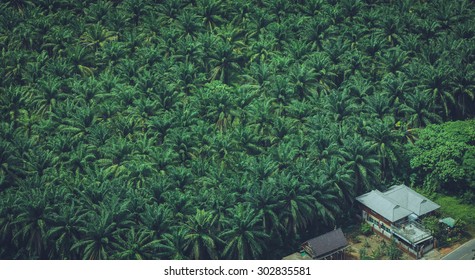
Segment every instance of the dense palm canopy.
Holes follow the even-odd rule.
[[[471,118],[475,115],[474,23],[475,9],[473,1],[336,1],[316,0],[304,1],[186,0],[21,1],[6,0],[0,7],[0,259],[242,259],[279,258],[289,253],[305,239],[349,222],[355,197],[371,189],[383,189],[395,181],[410,184],[411,169],[406,149],[417,140],[417,131],[432,124]]]

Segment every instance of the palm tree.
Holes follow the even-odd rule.
[[[70,259],[74,259],[78,257],[70,248],[79,241],[81,237],[80,228],[85,227],[85,219],[86,213],[83,208],[79,206],[73,201],[69,206],[61,205],[58,212],[53,213],[51,218],[54,221],[47,233],[47,238],[50,240],[54,240],[54,246],[50,254],[49,258]]]
[[[0,202],[0,241],[2,244],[2,248],[0,248],[0,257],[3,259],[13,258],[14,254],[19,250],[17,248],[21,246],[16,246],[13,238],[15,233],[19,231],[16,221],[18,213],[18,207],[17,203],[19,199],[18,194],[14,194],[10,192],[2,192],[2,196]]]
[[[189,216],[186,222],[187,233],[185,237],[187,244],[187,249],[190,253],[190,257],[197,260],[200,259],[218,259],[217,246],[221,241],[214,233],[216,224],[216,216],[211,212],[197,209],[195,215]]]
[[[281,214],[281,219],[283,219],[283,224],[288,232],[297,235],[297,229],[305,230],[310,224],[315,216],[315,198],[311,194],[311,190],[308,185],[298,181],[295,177],[290,175],[291,174],[278,173],[272,182],[279,191],[279,199],[283,202]]]
[[[336,64],[335,65],[339,64],[342,60],[345,53],[350,47],[349,41],[340,37],[338,39],[334,39],[326,41],[323,47],[324,50],[328,55],[332,63]]]
[[[296,64],[291,68],[289,78],[291,87],[293,85],[294,94],[301,100],[310,95],[314,92],[314,87],[316,75],[310,67],[310,69],[303,65]]]
[[[137,229],[133,228],[128,230],[124,237],[118,235],[117,242],[114,248],[116,252],[111,258],[118,259],[136,260],[151,259],[155,259],[157,254],[157,250],[159,245],[159,240],[155,240],[153,232],[146,229]]]
[[[239,147],[241,147],[247,154],[252,155],[257,155],[262,152],[262,148],[259,146],[260,138],[255,131],[257,127],[248,125],[246,126],[239,126],[234,130],[235,136],[233,137],[236,141]]]
[[[104,167],[104,173],[117,177],[126,171],[126,166],[127,162],[131,160],[131,157],[133,153],[133,150],[130,142],[127,141],[122,138],[114,138],[113,141],[109,141],[108,145],[100,147],[100,151],[103,157],[97,160],[97,165]]]
[[[279,105],[287,105],[293,100],[295,95],[294,91],[294,87],[291,87],[289,80],[286,76],[281,75],[277,75],[270,81],[270,85],[268,90],[263,91],[264,94],[269,93],[271,97],[275,98]],[[303,87],[299,87],[299,89],[303,89]]]
[[[0,111],[5,118],[5,121],[12,122],[16,125],[16,123],[19,117],[21,109],[26,107],[26,103],[31,100],[28,89],[19,87],[9,87],[6,89],[1,87],[0,89],[2,93],[0,97]]]
[[[74,101],[76,99],[79,104],[85,107],[97,104],[96,103],[96,99],[100,94],[101,90],[102,92],[102,87],[101,82],[92,77],[84,78],[84,81],[72,81],[69,86],[71,90],[75,95]]]
[[[308,124],[309,128],[307,132],[311,140],[309,147],[309,151],[308,155],[311,160],[318,162],[322,161],[326,161],[337,158],[340,156],[338,152],[340,148],[338,144],[338,139],[334,133],[336,132],[331,128],[326,127],[324,128],[319,128],[320,121],[328,122],[328,118],[312,118]],[[314,124],[315,121],[318,124]]]
[[[142,18],[146,16],[147,12],[148,11],[149,11],[151,7],[147,3],[147,1],[141,0],[125,0],[120,7],[123,9],[123,13],[127,15],[129,15],[129,20],[136,26],[137,26]]]
[[[173,215],[170,208],[165,204],[161,204],[159,205],[155,203],[151,205],[145,205],[145,211],[140,214],[140,220],[141,222],[147,230],[154,234],[154,238],[158,239],[164,234],[168,233],[173,223],[172,217]]]
[[[95,24],[88,28],[88,31],[83,34],[80,39],[81,43],[87,47],[91,47],[95,51],[104,46],[108,42],[117,40],[119,38],[115,32],[109,31],[103,28],[102,24]]]
[[[404,100],[406,92],[410,91],[409,90],[409,86],[405,79],[407,79],[403,74],[399,73],[395,75],[393,74],[389,74],[385,76],[382,82],[385,92],[389,95],[390,103],[390,107],[397,107]]]
[[[441,104],[444,109],[445,116],[449,117],[451,110],[451,106],[455,105],[455,98],[452,92],[451,78],[454,71],[449,65],[440,64],[435,67],[426,67],[423,73],[423,86],[424,92],[428,94],[433,96],[433,101],[437,104]]]
[[[425,93],[416,90],[416,92],[407,96],[405,103],[401,105],[401,112],[405,115],[407,120],[411,126],[417,128],[426,126],[432,123],[438,123],[442,122],[442,118],[435,112],[434,106],[433,95],[429,95]]]
[[[201,33],[201,30],[203,27],[199,17],[193,10],[193,12],[189,10],[185,10],[180,14],[175,22],[177,28],[183,36],[189,36],[193,38],[195,38],[197,34]]]
[[[77,112],[70,112],[71,116],[63,120],[63,123],[59,127],[60,130],[71,137],[71,139],[81,140],[88,134],[90,127],[94,126],[97,120],[94,111],[89,107],[77,107]]]
[[[294,32],[291,32],[292,19],[284,19],[281,23],[275,22],[273,22],[266,27],[267,31],[268,30],[275,40],[275,50],[277,51],[281,51],[284,47],[285,45],[289,43],[290,39],[296,38],[295,37],[293,33]],[[278,52],[275,52],[276,55],[278,55]]]
[[[333,159],[323,163],[321,163],[321,174],[318,175],[322,177],[322,179],[318,178],[318,185],[325,188],[326,186],[330,190],[336,190],[339,198],[344,198],[346,205],[353,205],[354,199],[356,197],[354,188],[352,180],[352,173],[350,169],[343,168],[343,164],[340,163],[338,159]],[[340,205],[344,205],[344,203],[340,203]],[[342,211],[344,211],[344,207],[342,207]]]
[[[357,16],[361,9],[362,9],[363,3],[359,0],[345,0],[341,2],[342,10],[343,15],[351,20],[353,20],[355,16]]]
[[[363,51],[372,58],[375,59],[379,53],[387,47],[387,45],[386,40],[383,39],[377,36],[373,33],[371,33],[371,34],[363,38],[363,41],[361,45],[361,48],[363,48]]]
[[[59,158],[53,152],[49,150],[42,150],[39,149],[35,150],[31,150],[27,152],[24,156],[23,160],[26,167],[26,171],[30,174],[36,174],[40,177],[51,171],[57,166]]]
[[[252,124],[256,124],[258,127],[258,135],[267,135],[271,127],[273,121],[273,117],[275,110],[275,106],[272,98],[257,98],[251,103],[246,111],[248,115],[249,121]],[[262,145],[266,143],[261,143]]]
[[[251,83],[259,87],[259,90],[264,93],[265,93],[265,89],[274,84],[272,83],[271,82],[272,72],[272,68],[267,63],[263,62],[260,63],[252,62],[249,67],[249,69],[248,73],[244,74],[242,77],[249,83]]]
[[[328,94],[331,88],[335,86],[333,80],[336,76],[336,73],[333,72],[334,69],[332,69],[329,56],[324,52],[317,52],[311,56],[308,60],[307,65],[312,68],[315,74],[316,82],[317,80],[316,87],[319,93],[323,93]]]
[[[259,157],[249,157],[248,160],[245,165],[251,174],[258,180],[263,182],[264,181],[269,178],[272,174],[278,170],[278,164],[269,156],[261,156]]]
[[[296,131],[296,127],[297,123],[294,119],[286,117],[276,117],[273,123],[272,132],[272,136],[273,136],[271,140],[272,143],[283,143],[280,141],[287,139],[293,135],[294,135]]]
[[[147,187],[149,180],[153,179],[154,173],[153,164],[149,162],[139,162],[140,159],[129,162],[126,166],[128,170],[128,176],[127,185],[133,188],[138,189],[142,188]]]
[[[353,97],[355,103],[359,104],[363,103],[363,101],[365,97],[373,95],[374,90],[374,86],[366,79],[361,76],[362,75],[356,74],[358,75],[352,75],[348,80],[344,82],[345,89],[349,89],[348,90],[349,95]]]
[[[232,205],[236,204],[236,196],[239,195],[228,188],[228,179],[229,174],[213,170],[207,177],[203,179],[204,186],[201,189],[200,195],[196,203],[198,205],[201,207],[206,207],[206,210],[215,212],[217,223],[217,231],[220,232],[222,231],[223,220],[225,216],[227,209]]]
[[[325,98],[324,108],[333,114],[334,121],[341,122],[346,119],[352,117],[354,112],[358,109],[358,107],[351,96],[348,90],[345,90],[341,93],[334,91]]]
[[[260,35],[258,40],[252,40],[249,48],[249,52],[247,55],[249,58],[249,62],[263,63],[269,60],[272,56],[276,55],[275,49],[276,43],[275,39],[273,37],[269,36],[264,37],[263,35]]]
[[[225,166],[230,163],[234,162],[233,157],[235,153],[236,147],[236,143],[232,137],[227,135],[219,134],[212,139],[210,145],[211,145],[211,149],[214,155],[212,159],[216,160]]]
[[[317,17],[311,18],[309,23],[305,25],[304,30],[303,28],[302,35],[310,42],[317,48],[315,49],[321,50],[323,45],[323,41],[325,40],[328,35],[327,29],[330,27],[329,20],[326,16],[319,16]]]
[[[259,259],[265,249],[264,241],[268,236],[260,226],[261,215],[256,213],[252,208],[243,204],[238,204],[232,209],[228,210],[230,218],[224,220],[225,228],[221,235],[221,237],[226,245],[224,248],[222,255],[231,259]]]
[[[391,73],[396,74],[401,71],[408,62],[408,56],[406,52],[397,47],[389,49],[385,52],[382,52],[381,57],[382,57],[382,61],[381,65],[385,68],[386,72],[390,72]]]
[[[94,161],[95,157],[94,153],[84,144],[79,144],[68,156],[66,160],[62,163],[69,168],[69,169],[77,174],[80,173],[84,174],[88,166]]]
[[[17,179],[24,173],[21,162],[20,156],[14,146],[9,142],[5,141],[2,136],[2,140],[0,140],[0,189],[12,186]]]
[[[285,45],[285,53],[291,58],[294,63],[304,63],[304,62],[308,57],[315,49],[315,46],[303,40],[294,40],[289,42],[289,43]]]
[[[386,94],[373,94],[375,95],[366,96],[364,99],[364,106],[363,110],[372,118],[376,118],[382,120],[389,116],[393,116],[394,110],[391,104],[391,98]]]
[[[201,0],[197,2],[198,14],[202,17],[202,21],[209,30],[213,30],[216,26],[224,22],[224,18],[222,17],[223,13],[223,4],[221,0]]]
[[[187,247],[188,240],[187,239],[188,232],[185,226],[181,225],[176,226],[172,233],[167,233],[163,235],[159,241],[158,247],[159,251],[158,255],[163,259],[176,260],[185,260],[190,258],[185,248]]]
[[[163,113],[162,113],[158,116],[153,116],[149,118],[146,122],[147,129],[155,133],[157,138],[157,144],[162,144],[169,131],[173,126],[175,124],[175,120],[173,115],[169,112],[165,112]],[[168,151],[164,151],[164,152],[168,152],[169,150]]]
[[[47,192],[36,189],[32,189],[30,192],[24,193],[18,206],[19,207],[18,214],[14,222],[17,227],[18,231],[14,234],[13,239],[17,244],[26,244],[22,247],[28,249],[27,257],[32,259],[37,258],[46,258],[48,252],[47,233],[51,223],[51,214],[52,208],[48,201]]]
[[[179,63],[173,66],[172,69],[175,73],[173,73],[177,80],[172,85],[178,90],[185,93],[186,95],[190,95],[195,92],[199,85],[204,84],[204,74],[200,73],[198,69],[195,65],[191,63],[186,62],[184,63]],[[196,57],[195,55],[191,57]]]
[[[212,68],[210,75],[211,80],[219,79],[221,81],[225,84],[229,84],[233,76],[233,71],[240,68],[239,62],[241,61],[240,57],[232,43],[224,40],[219,40],[213,49],[210,55],[209,63]]]
[[[388,179],[389,175],[394,175],[388,170],[397,170],[396,167],[400,159],[400,154],[402,154],[401,148],[402,148],[398,140],[399,136],[394,129],[394,120],[391,118],[372,123],[366,128],[370,141],[375,148],[378,152],[379,159],[381,172],[381,181]]]
[[[201,111],[201,115],[205,117],[211,123],[215,123],[218,130],[223,131],[230,127],[232,122],[233,112],[236,107],[231,97],[233,93],[232,88],[218,81],[213,82],[208,84],[204,87],[204,90],[200,91],[200,101],[202,110]]]
[[[107,21],[107,17],[108,17],[110,12],[114,10],[113,4],[111,2],[107,1],[99,1],[96,3],[92,3],[85,9],[84,13],[86,18],[88,22],[97,22],[102,24]]]
[[[341,207],[342,204],[340,200],[342,199],[342,189],[341,189],[343,182],[338,180],[344,178],[333,178],[322,175],[316,181],[311,179],[310,183],[311,193],[314,198],[314,203],[313,208],[315,213],[313,219],[309,222],[318,225],[332,226],[334,225],[339,214],[342,212]],[[347,193],[348,193],[348,189],[344,189]]]
[[[353,177],[356,195],[362,194],[368,190],[373,189],[378,186],[379,170],[380,163],[377,159],[377,156],[375,152],[375,147],[371,145],[368,141],[359,136],[354,136],[354,137],[343,139],[343,149],[341,150],[341,154],[345,161],[343,166],[353,172],[352,178]]]
[[[266,182],[261,185],[252,185],[248,191],[245,196],[245,201],[248,202],[257,215],[259,215],[262,221],[262,227],[266,234],[270,235],[274,232],[279,232],[283,230],[280,222],[279,215],[279,211],[281,207],[282,203],[279,199],[278,191],[274,184],[270,184]]]
[[[473,114],[474,110],[469,108],[475,108],[475,71],[474,67],[469,65],[463,66],[461,62],[454,73],[454,82],[455,90],[454,95],[457,100],[457,107],[461,110],[457,110],[461,116],[467,116]]]
[[[174,190],[176,191],[166,193],[165,201],[170,207],[175,216],[175,220],[185,223],[187,218],[191,218],[195,209],[193,207],[193,202],[191,199],[191,194],[182,191]]]
[[[422,39],[426,41],[426,42],[430,40],[430,39],[434,39],[438,35],[440,27],[439,23],[436,21],[424,19],[425,20],[419,20],[417,23],[416,28]]]
[[[80,74],[83,76],[92,76],[94,73],[95,60],[92,52],[88,48],[77,45],[67,48],[67,56],[69,61],[73,66],[78,74]]]
[[[37,94],[34,95],[32,102],[36,108],[36,109],[39,114],[43,114],[50,111],[55,106],[57,102],[61,100],[63,96],[61,89],[62,84],[59,79],[52,77],[47,78],[49,79],[41,79],[38,84]]]
[[[177,129],[170,132],[169,137],[165,140],[165,144],[169,145],[169,147],[173,149],[177,155],[177,159],[183,164],[189,162],[194,156],[195,147],[196,143],[195,138],[190,132],[183,129]]]
[[[382,20],[380,25],[378,27],[381,29],[376,30],[374,34],[378,35],[381,39],[386,40],[387,40],[390,45],[393,46],[397,45],[400,41],[401,40],[400,36],[401,32],[401,23],[399,18],[398,17],[390,16],[386,14],[383,14],[379,16],[384,20]],[[386,13],[390,13],[389,9]]]
[[[252,7],[248,7],[252,10],[249,11],[249,15],[250,16],[245,19],[249,21],[247,28],[246,29],[250,31],[253,35],[258,36],[264,28],[265,28],[272,22],[274,22],[275,16],[272,14],[267,12],[266,10],[258,8],[259,9],[252,9]]]
[[[81,259],[98,260],[103,260],[111,258],[113,252],[113,248],[117,246],[117,225],[114,221],[110,211],[104,211],[99,214],[90,211],[87,215],[88,220],[84,227],[80,227],[81,236],[81,240],[74,244],[71,248],[71,250],[76,251],[78,255]]]
[[[125,190],[120,193],[117,191],[111,195],[106,197],[107,198],[100,202],[96,212],[102,215],[105,213],[110,213],[111,218],[111,222],[115,224],[116,230],[118,232],[126,228],[130,228],[135,224],[132,218],[132,214],[130,211],[131,207],[129,206],[131,199],[124,195]],[[106,186],[111,189],[115,188],[114,184],[116,181],[106,182]],[[132,195],[136,196],[139,194],[130,192],[126,195]],[[122,183],[122,181],[118,181],[118,182]]]

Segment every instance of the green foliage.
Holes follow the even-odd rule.
[[[425,188],[437,187],[442,187],[455,193],[460,193],[464,191],[475,191],[475,167],[473,158],[475,157],[475,121],[470,120],[468,121],[448,122],[441,125],[432,125],[418,131],[418,140],[413,146],[408,144],[411,161],[411,167],[415,170],[422,180]]]
[[[378,246],[373,252],[371,256],[372,259],[376,260],[380,260],[385,256],[385,252],[381,246]]]
[[[461,201],[465,204],[475,204],[475,192],[470,190],[468,190],[464,192],[461,197]]]
[[[438,195],[436,199],[434,200],[437,204],[441,205],[441,212],[446,216],[454,218],[457,221],[463,221],[462,225],[465,224],[465,228],[471,235],[475,235],[475,230],[474,226],[475,220],[475,208],[473,204],[468,204],[462,203],[460,199],[455,197],[443,195]]]
[[[365,239],[364,243],[364,247],[366,248],[370,248],[371,247],[369,243],[368,239]]]
[[[403,254],[401,250],[398,247],[395,241],[393,239],[390,244],[387,246],[386,250],[386,254],[389,258],[391,260],[400,260]]]
[[[361,224],[360,231],[363,235],[368,236],[372,234],[373,232],[372,227],[367,223],[365,222]]]
[[[148,0],[62,1],[8,1],[0,6],[0,259],[280,259],[307,239],[349,222],[356,196],[374,189],[383,189],[390,184],[414,178],[414,184],[460,190],[466,201],[472,201],[474,181],[473,121],[437,127],[430,124],[472,118],[475,114],[473,52],[474,3],[469,1],[341,1],[245,1],[241,0],[155,1]],[[410,153],[403,153],[405,143],[415,143]],[[416,175],[407,171],[410,163]]]
[[[435,216],[430,216],[428,217],[427,217],[422,220],[423,224],[426,229],[430,230],[435,239],[437,239],[439,243],[441,245],[440,243],[446,241],[447,237],[447,232],[445,226],[441,223],[439,222],[439,218]]]
[[[361,261],[362,260],[367,260],[371,258],[367,255],[367,251],[366,248],[362,247],[364,248],[360,248],[359,253]]]

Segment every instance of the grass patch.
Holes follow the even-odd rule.
[[[434,201],[441,206],[440,211],[444,216],[449,216],[455,219],[460,219],[467,223],[467,230],[471,236],[475,236],[475,205],[465,204],[461,202],[458,198],[439,194]]]

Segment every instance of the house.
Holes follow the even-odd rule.
[[[339,228],[329,232],[311,239],[305,242],[301,246],[301,250],[303,251],[313,259],[318,260],[345,259],[344,251],[349,245],[349,244],[342,231],[341,228]]]
[[[370,224],[375,232],[389,239],[394,239],[401,249],[416,258],[420,258],[427,252],[433,248],[433,238],[430,232],[420,224],[419,219],[432,213],[440,207],[440,206],[406,186],[404,185],[394,185],[385,192],[374,190],[356,198],[362,211],[362,216],[363,220]]]

